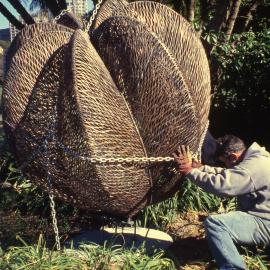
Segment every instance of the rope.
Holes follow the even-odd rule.
[[[204,131],[203,132],[200,139],[198,149],[196,153],[197,153],[197,158],[200,162],[201,160],[201,153],[203,145],[207,131],[209,127],[209,120],[207,120]]]

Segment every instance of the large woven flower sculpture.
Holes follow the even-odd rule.
[[[198,151],[206,129],[210,103],[210,80],[208,63],[201,43],[195,31],[180,15],[163,5],[149,1],[128,3],[123,1],[109,0],[102,6],[94,23],[88,33],[80,29],[72,29],[69,24],[41,23],[25,27],[16,37],[7,53],[3,100],[5,129],[10,143],[20,166],[28,177],[47,191],[51,192],[57,197],[95,213],[105,213],[120,216],[133,216],[145,206],[165,199],[172,195],[180,186],[180,176],[170,173],[167,162],[143,163],[135,161],[150,157],[167,157],[181,144],[189,145],[193,152]]]

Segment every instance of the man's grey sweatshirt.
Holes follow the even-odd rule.
[[[247,150],[243,159],[238,165],[228,169],[217,167],[204,166],[198,169],[192,169],[187,178],[191,180],[205,191],[220,196],[238,196],[238,206],[239,210],[244,211],[256,216],[270,220],[270,154],[266,151],[264,147],[260,147],[257,143],[253,143]]]

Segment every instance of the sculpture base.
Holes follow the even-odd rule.
[[[72,241],[74,248],[78,248],[82,243],[94,243],[99,245],[103,245],[105,241],[106,241],[115,245],[120,245],[126,248],[140,248],[143,244],[147,254],[151,254],[155,249],[167,249],[173,242],[172,238],[164,232],[152,229],[137,227],[119,227],[113,228],[105,227],[100,230],[89,230],[83,231],[78,235],[70,239],[66,245],[68,247]]]

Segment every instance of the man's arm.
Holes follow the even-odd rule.
[[[221,167],[207,166],[209,165],[202,165],[200,168],[200,170],[204,172],[211,173],[215,174],[220,173],[225,169]]]
[[[230,169],[221,168],[219,167],[201,166],[197,166],[194,168],[192,161],[190,152],[188,147],[181,145],[173,154],[175,161],[178,165],[178,171],[184,176],[185,176],[207,192],[212,193],[217,195],[230,196],[237,196],[243,194],[249,193],[255,191],[255,186],[253,182],[247,169],[241,168],[240,166],[236,166]]]
[[[216,195],[236,196],[252,192],[255,190],[254,184],[247,170],[237,166],[231,169],[225,169],[216,167],[204,166],[203,171],[199,169],[193,169],[185,176],[192,181],[197,185],[207,192],[212,193]]]

